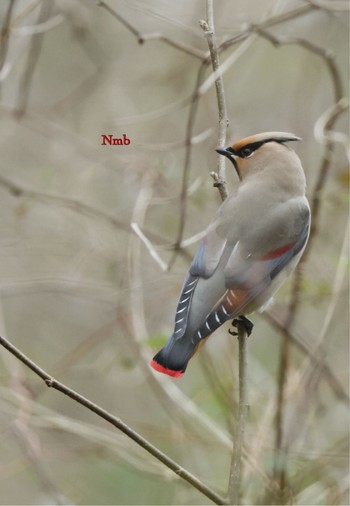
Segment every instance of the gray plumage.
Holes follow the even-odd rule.
[[[306,185],[304,173],[298,156],[284,142],[300,139],[291,134],[271,132],[246,138],[236,143],[231,148],[217,150],[232,161],[240,179],[238,189],[221,205],[198,247],[181,292],[176,314],[174,331],[167,344],[154,358],[151,364],[156,370],[177,377],[182,375],[199,344],[227,320],[250,313],[264,306],[294,269],[299,261],[307,242],[310,225],[310,210],[305,194]]]

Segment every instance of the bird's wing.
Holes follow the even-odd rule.
[[[182,337],[186,331],[189,313],[192,301],[193,294],[199,279],[197,276],[193,276],[189,271],[185,280],[181,293],[177,307],[175,318],[175,325],[174,329],[173,336],[176,340]]]
[[[189,271],[192,276],[198,276],[204,278],[209,278],[213,273],[217,267],[227,242],[227,237],[225,238],[219,235],[217,230],[218,228],[218,221],[214,221],[208,228],[205,236],[201,240],[194,257]]]
[[[290,200],[272,208],[273,210],[252,223],[237,235],[237,228],[231,228],[236,231],[230,235],[230,230],[226,230],[225,239],[218,232],[218,221],[213,223],[199,245],[183,287],[176,312],[174,336],[177,340],[185,334],[192,305],[197,313],[204,316],[197,328],[199,339],[206,337],[227,320],[244,312],[248,305],[263,294],[274,279],[304,247],[308,238],[310,223],[310,213],[306,198],[290,199]],[[196,299],[193,304],[193,293],[196,292]],[[217,268],[221,259],[221,268]],[[222,269],[223,273],[218,272]]]
[[[271,216],[264,217],[264,224],[258,223],[252,224],[251,228],[236,241],[231,249],[224,271],[224,282],[221,286],[221,291],[215,302],[211,301],[207,311],[207,316],[196,332],[198,339],[203,339],[212,333],[227,320],[249,311],[253,302],[257,309],[264,304],[279,287],[279,283],[271,284],[277,275],[302,251],[306,244],[308,238],[310,225],[310,211],[306,199],[295,199],[295,202],[289,201],[278,206]],[[208,282],[219,279],[214,275]],[[214,292],[218,293],[217,287],[212,287]],[[229,242],[226,246],[226,254],[229,247]],[[205,289],[210,292],[211,286]],[[287,268],[286,273],[290,272]]]
[[[176,340],[182,337],[186,331],[193,295],[198,282],[201,278],[206,279],[210,278],[216,269],[225,248],[227,240],[221,237],[217,232],[218,220],[215,220],[208,228],[205,235],[201,240],[198,246],[190,268],[183,285],[176,312],[175,321],[175,326],[173,335]]]
[[[226,226],[230,221],[230,216],[224,216],[209,227],[207,235],[201,242],[183,286],[176,313],[174,331],[167,343],[155,356],[151,365],[157,370],[172,376],[181,376],[185,370],[189,360],[199,346],[200,342],[206,338],[226,321],[259,306],[272,296],[278,284],[273,282],[285,266],[288,274],[296,263],[307,241],[310,224],[310,213],[306,199],[295,199],[276,206],[271,206],[271,212],[257,216],[255,221],[250,219],[240,227]]]
[[[252,299],[258,296],[289,263],[295,257],[300,253],[306,244],[308,238],[310,226],[310,212],[308,204],[305,198],[295,198],[276,206],[270,214],[266,216],[263,223],[253,227],[235,245],[225,267],[225,280],[226,288],[230,290],[239,290],[245,293],[244,298],[241,293],[242,300],[239,305],[243,307],[250,303]]]

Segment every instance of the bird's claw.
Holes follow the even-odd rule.
[[[243,328],[247,334],[248,338],[251,334],[254,326],[253,322],[243,315],[240,315],[240,316],[232,321],[232,324],[236,329]],[[231,335],[236,336],[238,336],[238,332],[230,329],[228,331]]]

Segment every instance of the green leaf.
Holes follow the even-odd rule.
[[[154,334],[156,335],[150,337],[145,341],[148,346],[152,348],[158,348],[156,349],[163,347],[166,343],[168,339],[169,336],[167,336],[163,334]]]

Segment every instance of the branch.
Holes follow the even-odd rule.
[[[16,112],[17,117],[21,118],[26,111],[30,92],[34,74],[39,58],[41,52],[44,33],[32,34],[32,36],[27,63],[21,78],[18,94]],[[48,18],[51,10],[52,4],[51,2],[43,2],[41,5],[38,20],[38,24],[45,22]]]
[[[336,11],[340,12],[341,11],[348,11],[349,9],[349,5],[348,0],[330,0],[332,1],[324,0],[307,0],[310,4],[319,8],[322,9],[336,12]]]
[[[170,270],[175,261],[179,249],[182,241],[185,226],[187,205],[187,191],[192,151],[192,147],[191,140],[193,136],[193,131],[197,109],[199,96],[198,90],[208,62],[206,59],[202,63],[199,68],[191,102],[190,110],[187,122],[186,131],[186,148],[184,164],[182,176],[182,181],[180,199],[180,220],[177,235],[174,246],[174,252],[169,262],[168,267]]]
[[[233,37],[223,42],[219,47],[220,52],[246,39],[250,35],[251,35],[255,28],[258,26],[262,29],[267,28],[278,25],[278,24],[287,22],[291,20],[310,13],[318,7],[311,5],[306,5],[284,13],[272,17],[268,19],[257,25],[252,25],[247,28]]]
[[[99,209],[84,203],[76,199],[50,193],[46,193],[34,190],[32,190],[21,185],[4,176],[0,175],[0,186],[7,190],[12,195],[18,198],[23,197],[34,200],[36,202],[40,202],[46,205],[54,205],[68,209],[81,215],[101,221],[115,229],[130,233],[131,229],[129,224]],[[148,237],[161,246],[166,249],[173,249],[172,245],[164,244],[164,237],[149,230],[144,230]],[[186,246],[186,242],[184,246],[181,242],[178,249],[183,250]]]
[[[312,364],[322,369],[326,380],[329,386],[337,398],[348,405],[350,402],[349,394],[346,392],[337,378],[334,374],[331,368],[324,358],[324,354],[321,350],[317,350],[318,353],[306,346],[301,338],[296,334],[291,332],[291,330],[285,327],[285,323],[283,322],[276,316],[279,312],[278,310],[273,313],[270,311],[265,311],[261,316],[274,328],[279,332],[302,352],[306,355]],[[304,340],[308,342],[307,335],[303,334]]]
[[[6,13],[4,16],[3,23],[1,28],[0,39],[1,42],[0,47],[0,87],[2,81],[4,78],[3,70],[4,68],[7,56],[9,43],[10,28],[9,28],[11,20],[13,8],[14,8],[15,0],[10,0],[7,9]]]
[[[204,30],[204,34],[207,40],[212,64],[213,71],[216,75],[215,82],[219,118],[218,139],[218,147],[224,147],[226,143],[226,134],[229,123],[227,112],[223,80],[220,71],[220,61],[217,46],[214,25],[214,21],[213,0],[207,0],[206,3],[207,17],[207,21],[200,21],[200,27]],[[222,201],[226,199],[228,195],[225,177],[225,158],[218,154],[218,169],[217,173],[210,173],[214,180],[214,186],[218,188]]]
[[[275,46],[286,45],[296,45],[322,58],[327,66],[330,73],[334,89],[335,102],[338,102],[343,96],[343,88],[339,70],[335,62],[335,55],[329,50],[317,45],[306,39],[301,38],[283,37],[278,37],[268,32],[258,25],[252,27],[257,34],[269,41]]]
[[[107,11],[114,17],[137,38],[139,44],[143,44],[145,42],[149,40],[159,40],[173,47],[199,59],[203,60],[206,56],[203,52],[187,45],[176,42],[164,35],[160,33],[155,33],[143,34],[133,26],[118,13],[103,1],[101,0],[97,0],[97,4],[102,7]]]
[[[234,445],[230,471],[229,486],[229,496],[231,504],[236,505],[240,504],[241,486],[243,448],[246,422],[248,408],[247,379],[247,371],[248,367],[247,360],[247,347],[248,335],[245,325],[238,320],[237,323],[238,338],[239,344],[239,393],[238,416],[234,441]]]
[[[284,408],[286,401],[286,384],[289,367],[290,349],[290,341],[285,334],[281,350],[278,377],[278,388],[276,418],[276,430],[274,475],[279,484],[280,501],[285,502],[288,485],[286,479],[286,468],[280,462],[286,462],[285,455],[287,451],[284,442]],[[305,263],[317,229],[321,194],[331,163],[333,148],[333,142],[328,138],[325,144],[325,149],[315,188],[312,196],[311,205],[312,224],[309,242],[302,261],[299,265],[294,276],[291,297],[286,320],[283,327],[287,332],[292,326],[299,306],[302,281],[302,267]],[[276,46],[288,44],[296,45],[322,58],[326,65],[330,74],[334,92],[334,99],[338,107],[334,107],[331,114],[323,127],[323,131],[332,129],[337,116],[343,111],[346,106],[342,100],[343,88],[339,70],[335,62],[335,57],[330,51],[302,38],[277,37],[264,29],[263,25],[258,25],[253,28],[256,33]]]
[[[335,143],[341,143],[344,147],[348,160],[350,160],[350,156],[349,141],[348,137],[345,133],[337,132],[329,128],[329,125],[334,123],[334,119],[335,119],[343,112],[349,108],[349,103],[347,98],[344,97],[337,102],[337,103],[333,105],[322,114],[321,115],[316,122],[314,128],[314,135],[317,141],[322,145],[327,143],[327,141]]]
[[[114,416],[99,406],[68,387],[51,376],[6,339],[0,335],[0,344],[42,379],[46,384],[49,387],[59,391],[99,416],[114,426],[165,465],[181,478],[189,483],[200,492],[218,505],[227,504],[224,499],[189,472],[174,461],[131,428],[120,419]]]

